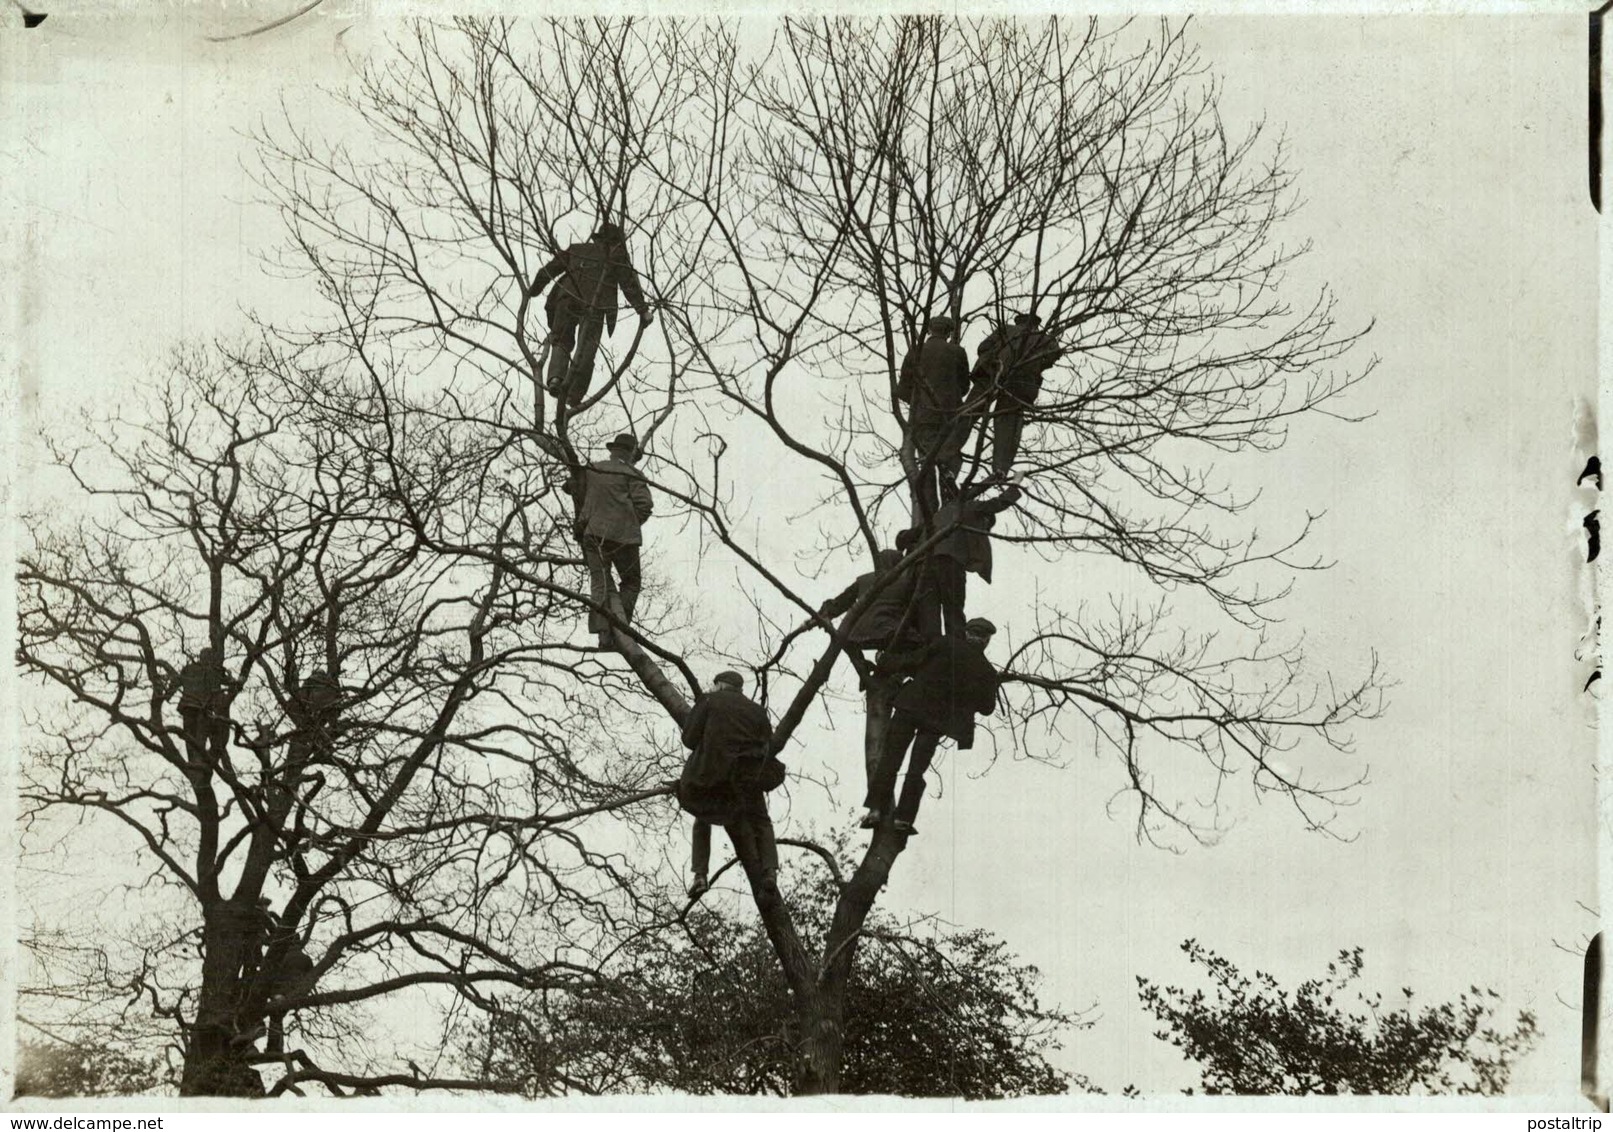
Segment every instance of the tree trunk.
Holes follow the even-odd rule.
[[[263,1096],[262,1080],[245,1060],[253,1051],[251,1042],[237,1040],[241,1020],[238,1016],[242,998],[241,970],[251,941],[252,913],[227,900],[204,911],[202,976],[195,1018],[186,1035],[180,1096]]]

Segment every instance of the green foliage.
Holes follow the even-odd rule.
[[[693,909],[676,930],[640,938],[626,956],[632,970],[612,991],[547,995],[498,1012],[464,1051],[479,1075],[504,1082],[528,1096],[673,1090],[694,1094],[788,1094],[796,1069],[797,1036],[788,997],[765,933],[752,919],[715,910],[710,901]],[[1039,974],[986,931],[940,931],[927,937],[899,930],[889,918],[875,914],[866,925],[845,1008],[846,1037],[840,1087],[846,1093],[988,1099],[1063,1093],[1089,1087],[1084,1079],[1048,1064],[1061,1031],[1082,1024],[1078,1018],[1037,1001]],[[820,938],[834,904],[828,883],[791,898],[792,912]]]
[[[30,1042],[19,1043],[14,1093],[18,1097],[130,1096],[154,1091],[168,1084],[167,1075],[162,1066],[154,1061],[137,1059],[104,1047]]]
[[[1510,1033],[1495,1026],[1496,992],[1472,987],[1456,1001],[1413,1010],[1411,990],[1403,990],[1407,1004],[1389,1011],[1381,998],[1352,988],[1363,968],[1361,948],[1341,952],[1323,978],[1308,980],[1291,993],[1257,970],[1252,981],[1228,961],[1189,939],[1182,948],[1211,978],[1214,995],[1161,986],[1139,977],[1141,1002],[1168,1027],[1155,1034],[1201,1065],[1203,1091],[1212,1094],[1310,1094],[1396,1095],[1431,1093],[1495,1095],[1504,1091],[1514,1063],[1539,1037],[1534,1015],[1522,1011]]]

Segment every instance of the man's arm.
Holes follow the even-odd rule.
[[[535,298],[554,280],[564,274],[566,267],[564,253],[557,255],[537,273],[527,290],[527,296]]]
[[[682,741],[684,746],[691,750],[696,749],[703,737],[709,712],[709,697],[702,695],[697,701],[688,718],[682,731]]]
[[[825,618],[835,618],[847,612],[856,601],[860,580],[855,580],[841,593],[823,602],[818,611],[819,615]]]
[[[628,479],[628,496],[640,524],[648,519],[653,512],[653,499],[646,480],[635,471]]]
[[[980,517],[993,516],[1017,503],[1023,497],[1023,490],[1016,484],[1011,484],[997,497],[988,501],[975,500],[970,502],[970,506]]]
[[[652,317],[647,304],[637,272],[625,248],[614,253],[611,258],[612,274],[626,301],[644,321],[649,322]]]
[[[898,400],[911,405],[918,371],[919,355],[919,349],[914,349],[905,356],[900,369],[896,390]]]

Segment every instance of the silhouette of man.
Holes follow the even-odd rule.
[[[996,628],[988,619],[977,617],[967,623],[965,636],[945,636],[906,656],[887,654],[884,662],[892,671],[911,671],[912,677],[897,694],[881,760],[866,797],[867,810],[861,822],[862,828],[874,829],[890,814],[895,832],[911,835],[925,786],[925,776],[941,737],[951,737],[962,751],[973,746],[975,715],[995,712],[998,674],[983,652]],[[891,813],[895,782],[905,759],[909,763],[902,793]]]
[[[691,896],[699,897],[709,886],[711,824],[724,824],[740,860],[756,864],[764,887],[775,888],[778,864],[777,844],[765,800],[765,791],[778,784],[766,778],[771,751],[772,726],[765,710],[743,693],[743,678],[736,672],[726,670],[713,678],[713,687],[696,703],[682,731],[682,743],[691,751],[678,784],[678,798],[683,808],[694,816]]]
[[[573,408],[582,402],[589,387],[602,333],[614,333],[618,308],[618,292],[637,313],[644,328],[654,321],[627,249],[624,232],[616,223],[603,222],[590,240],[567,247],[539,271],[528,288],[528,295],[535,298],[553,281],[559,280],[550,292],[545,307],[550,327],[551,352],[546,375],[546,390]]]
[[[594,605],[613,609],[624,623],[631,623],[641,587],[642,567],[640,554],[643,524],[653,512],[653,502],[646,480],[634,465],[638,457],[637,441],[625,432],[607,443],[607,458],[590,465],[569,485],[578,497],[578,535],[590,579],[590,595]],[[598,634],[600,647],[609,647],[612,640],[612,625],[596,611],[590,611],[588,628]],[[620,583],[613,584],[612,569]]]
[[[903,359],[896,396],[910,405],[910,431],[913,439],[915,456],[920,465],[914,492],[916,513],[926,516],[935,513],[941,499],[955,496],[968,426],[958,413],[970,388],[970,369],[966,351],[950,339],[957,325],[950,317],[938,316],[928,320],[925,339]]]
[[[1016,316],[1011,325],[998,327],[981,343],[973,376],[977,383],[994,382],[997,390],[992,417],[992,465],[994,478],[1007,479],[1020,448],[1025,414],[1034,404],[1040,392],[1045,372],[1063,355],[1055,338],[1040,329],[1041,316],[1028,312]]]
[[[920,595],[932,605],[920,622],[933,633],[937,624],[945,634],[961,635],[964,631],[968,573],[973,573],[989,584],[991,580],[993,555],[990,533],[994,526],[997,514],[1018,502],[1024,491],[1014,482],[994,499],[955,498],[942,505],[934,517],[932,531],[945,532],[928,553],[928,570]],[[915,535],[906,540],[910,545],[920,540]]]
[[[199,769],[206,766],[223,751],[229,737],[229,702],[233,684],[223,664],[218,650],[209,645],[201,649],[197,657],[184,665],[178,676],[177,687],[180,691],[179,712],[182,720],[187,757],[192,766]]]

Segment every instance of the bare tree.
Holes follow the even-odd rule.
[[[358,532],[385,532],[378,558],[355,536],[354,614],[321,583],[298,615],[309,628],[352,615],[413,666],[374,696],[411,721],[384,725],[393,740],[385,809],[355,809],[348,826],[396,847],[440,835],[456,848],[494,835],[467,778],[418,809],[396,809],[444,744],[479,750],[452,729],[460,708],[502,681],[543,685],[538,702],[629,714],[647,746],[593,806],[631,801],[654,790],[698,679],[712,660],[754,672],[778,718],[774,746],[783,752],[829,714],[845,672],[843,640],[800,575],[849,568],[915,522],[908,489],[923,475],[895,392],[902,361],[928,316],[944,313],[983,331],[1032,307],[1068,351],[1031,412],[1024,447],[1028,488],[1012,517],[997,527],[1019,592],[1031,593],[1042,561],[1093,580],[1073,611],[1039,597],[1025,611],[1004,667],[1003,708],[994,743],[1034,759],[1095,746],[1136,801],[1136,835],[1205,836],[1218,816],[1188,803],[1242,781],[1292,802],[1305,829],[1323,830],[1360,781],[1310,774],[1291,751],[1303,741],[1344,750],[1351,721],[1373,716],[1383,687],[1375,662],[1342,684],[1310,667],[1273,620],[1293,571],[1321,566],[1299,550],[1313,517],[1269,544],[1257,536],[1251,499],[1215,467],[1223,454],[1279,448],[1293,419],[1323,415],[1372,368],[1340,368],[1359,335],[1338,329],[1325,293],[1299,305],[1282,283],[1303,247],[1282,242],[1294,198],[1281,147],[1258,127],[1235,137],[1219,119],[1215,87],[1180,28],[922,19],[786,21],[769,38],[711,22],[460,22],[416,26],[337,99],[347,116],[315,126],[289,114],[262,132],[263,181],[290,233],[283,266],[306,274],[327,301],[311,325],[273,328],[302,371],[338,378],[292,381],[310,418],[330,430],[332,458],[354,466]],[[588,598],[559,485],[599,439],[630,425],[646,447],[659,508],[700,540],[703,571],[724,570],[744,597],[737,632],[696,615],[690,583],[651,571],[660,592],[632,624]],[[741,859],[798,1019],[795,1089],[834,1092],[839,1086],[847,986],[866,920],[908,837],[886,823],[854,871],[836,876],[828,929],[805,938],[757,861]],[[578,408],[546,413],[540,381],[547,346],[528,282],[567,240],[620,221],[660,319],[607,346],[597,387]],[[563,795],[572,788],[565,744],[600,733],[601,719],[556,719],[555,748],[513,723],[502,733],[532,753],[517,764]],[[569,644],[567,634],[585,609],[613,625],[614,650]],[[219,619],[210,639],[283,646],[275,629]],[[327,881],[360,857],[358,842],[309,873]],[[398,579],[430,575],[398,598],[392,580],[362,585],[396,560]],[[419,659],[439,638],[468,643],[457,661]],[[864,731],[865,758],[877,755],[885,732],[877,711]],[[570,977],[495,963],[496,978]],[[28,567],[30,586],[65,569],[55,560]],[[902,560],[910,571],[945,532],[934,532]],[[478,893],[479,874],[436,874]],[[428,673],[434,698],[402,696]],[[303,577],[309,567],[286,559],[275,577]],[[539,885],[528,909],[564,898]],[[467,909],[476,898],[444,891],[437,898]]]
[[[486,453],[465,448],[451,425],[391,417],[391,406],[335,372],[297,371],[268,351],[187,351],[138,417],[111,420],[56,456],[88,511],[77,521],[39,513],[20,567],[20,664],[44,683],[22,781],[25,838],[47,853],[50,836],[82,817],[108,837],[105,822],[134,838],[150,871],[134,881],[145,937],[48,956],[33,1001],[42,1006],[87,998],[86,979],[166,1025],[181,1047],[183,1094],[262,1092],[253,1063],[278,1064],[275,1092],[316,1081],[331,1088],[477,1086],[414,1068],[355,1063],[351,1044],[363,1005],[410,990],[432,993],[448,1014],[482,1003],[491,989],[588,986],[598,975],[592,959],[639,919],[632,860],[581,839],[578,824],[660,793],[606,745],[574,746],[575,736],[631,727],[631,715],[612,709],[609,673],[555,698],[546,671],[560,650],[570,677],[575,651],[546,635],[548,598],[510,586],[501,568],[433,551],[443,529],[470,521],[509,485],[482,484]],[[199,735],[171,704],[187,661],[209,645],[224,659],[227,727]],[[320,399],[340,395],[347,417],[374,411],[373,426],[398,442],[391,471],[408,477],[406,493],[373,474],[368,455],[320,413]],[[301,1017],[305,1048],[285,1049],[284,1017]],[[326,673],[323,711],[311,701]],[[325,1068],[320,1047],[346,1063]]]

